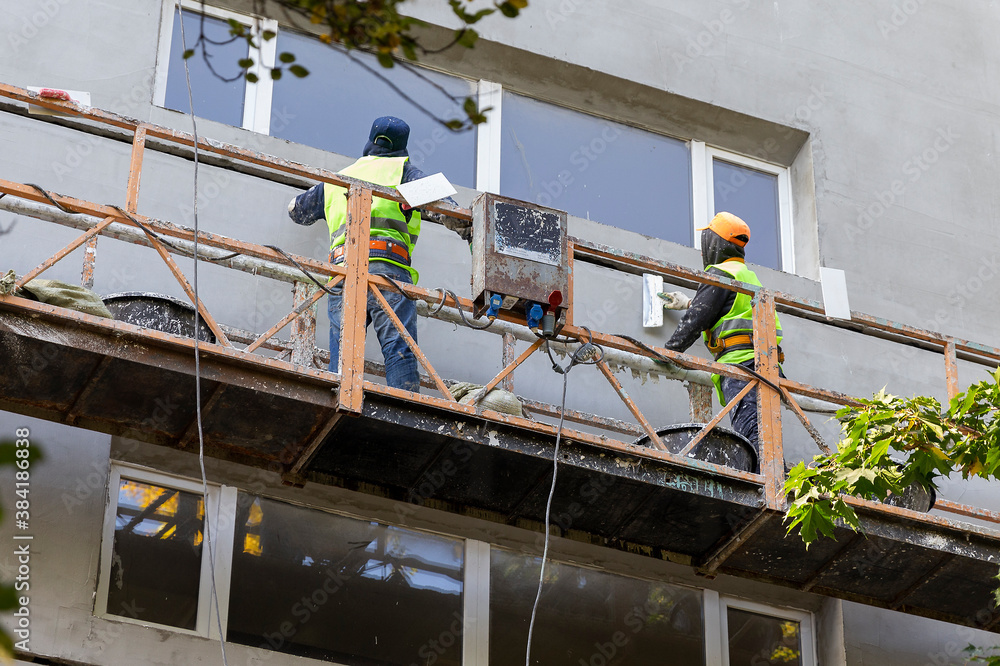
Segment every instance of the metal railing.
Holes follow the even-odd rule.
[[[83,234],[16,281],[21,287],[81,246],[86,248],[82,284],[92,286],[99,235],[155,248],[218,340],[204,346],[286,371],[307,372],[337,385],[340,412],[360,414],[366,391],[383,394],[554,436],[556,425],[479,408],[453,400],[447,384],[403,327],[383,296],[384,289],[401,289],[418,303],[418,314],[454,321],[473,309],[472,301],[411,285],[397,285],[368,272],[368,248],[372,196],[403,201],[396,191],[295,162],[200,137],[197,148],[234,164],[250,164],[267,174],[286,174],[348,188],[346,263],[340,266],[212,233],[198,233],[198,260],[295,284],[293,308],[261,335],[229,328],[212,317],[172,255],[192,256],[194,230],[139,214],[138,207],[143,160],[146,150],[195,146],[193,135],[68,102],[43,99],[24,89],[0,83],[0,97],[44,107],[131,133],[131,156],[124,208],[100,204],[46,190],[36,185],[0,179],[1,208],[83,230]],[[941,354],[949,397],[958,393],[957,358],[991,366],[1000,361],[999,349],[855,312],[850,321],[828,320],[820,303],[572,237],[569,244],[570,276],[576,261],[592,262],[636,274],[654,273],[684,284],[711,284],[752,295],[756,372],[750,375],[738,366],[721,364],[575,325],[571,306],[557,346],[565,352],[573,344],[591,341],[606,349],[597,366],[635,419],[635,424],[566,409],[566,419],[617,434],[647,435],[654,448],[643,447],[608,436],[564,428],[565,439],[667,461],[763,485],[765,508],[778,511],[785,507],[781,406],[785,404],[824,450],[828,450],[799,403],[819,400],[841,405],[858,405],[852,396],[779,377],[774,312],[779,311],[868,335],[922,347]],[[711,419],[711,395],[706,386],[710,372],[740,378],[759,391],[761,459],[759,475],[689,458],[686,454],[735,406],[740,394]],[[609,362],[688,381],[693,414],[708,422],[686,449],[673,454],[615,376]],[[437,395],[419,394],[366,381],[364,374],[374,368],[364,357],[367,294],[373,294],[415,354]],[[310,308],[324,293],[305,281],[301,269],[343,287],[342,349],[362,352],[342,354],[340,375],[315,369],[315,321]],[[509,382],[514,371],[544,343],[504,310],[490,332],[503,337],[503,368],[486,386],[481,394]],[[864,500],[851,500],[855,505],[925,523],[956,527],[949,519]],[[938,499],[936,509],[1000,524],[999,513]],[[433,212],[471,221],[471,211],[439,203],[423,207]],[[550,416],[560,415],[558,407],[526,400],[530,410]],[[665,370],[651,361],[655,357],[668,358],[681,367],[680,371]],[[264,348],[289,353],[290,362],[259,354]],[[515,358],[513,341],[520,338],[532,344]],[[308,455],[301,456],[288,471],[296,474],[309,463]],[[140,328],[135,334],[168,340],[168,335]],[[275,336],[289,324],[294,328],[288,343]],[[103,320],[75,312],[95,327],[108,326]],[[0,296],[30,309],[38,306],[11,296]]]

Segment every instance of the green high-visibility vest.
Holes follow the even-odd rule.
[[[752,340],[753,330],[752,297],[739,291],[730,310],[707,331],[702,333],[706,344],[738,335],[749,335]],[[735,280],[756,286],[762,286],[758,278],[743,262],[731,260],[705,268],[717,268],[732,276]],[[737,345],[719,354],[714,360],[725,363],[737,364],[754,358],[753,343]],[[721,376],[714,374],[712,378],[716,388],[720,403],[724,406],[725,402],[721,389]],[[779,317],[775,313],[775,326],[778,345],[782,339],[782,332]]]
[[[372,200],[370,234],[372,238],[388,238],[406,245],[412,263],[413,250],[420,233],[421,219],[419,211],[414,209],[408,221],[396,202],[375,196]],[[366,156],[337,173],[379,185],[395,187],[402,181],[403,166],[408,157],[390,157]],[[330,248],[331,258],[334,248],[344,244],[346,239],[347,192],[345,188],[326,183],[324,187],[325,214],[329,229],[331,242]],[[411,267],[388,258],[371,257],[370,261],[384,261],[407,269],[411,273],[412,281],[416,285],[419,276],[417,271]]]

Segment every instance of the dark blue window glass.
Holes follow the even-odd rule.
[[[742,218],[751,228],[751,240],[746,249],[746,261],[780,270],[782,268],[780,246],[780,226],[778,184],[778,176],[716,159],[713,163],[714,213],[728,211]]]
[[[563,210],[577,216],[689,246],[693,243],[692,230],[690,152],[685,142],[590,115],[505,92],[502,106],[501,194]]]
[[[200,46],[192,57],[188,59],[195,116],[236,126],[242,126],[246,82],[237,63],[248,56],[248,46],[245,40],[230,41],[229,26],[225,21],[188,11],[184,11],[184,36],[189,47],[193,49],[201,31],[202,17],[205,37],[213,42],[207,45],[208,58],[215,73],[211,71]],[[168,74],[164,107],[187,113],[190,107],[185,77],[180,19],[175,12],[168,67]]]
[[[429,175],[441,171],[452,183],[474,187],[476,138],[474,131],[451,132],[438,119],[464,118],[461,102],[477,90],[473,82],[421,68],[406,69],[400,64],[386,70],[370,55],[354,51],[350,56],[311,37],[279,30],[277,51],[294,53],[297,61],[310,71],[309,76],[299,79],[286,72],[274,83],[270,135],[349,156],[361,156],[372,121],[379,116],[392,115],[407,121],[411,129],[408,146],[411,162]],[[403,96],[419,102],[433,118]]]

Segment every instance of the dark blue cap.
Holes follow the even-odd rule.
[[[394,152],[406,149],[410,128],[406,122],[393,116],[384,116],[378,118],[373,122],[369,137],[369,143],[385,150]]]

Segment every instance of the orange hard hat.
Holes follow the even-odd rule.
[[[750,239],[750,229],[746,222],[734,214],[727,212],[720,212],[715,215],[707,226],[700,229],[710,229],[725,240],[730,241],[741,247],[745,247]]]

